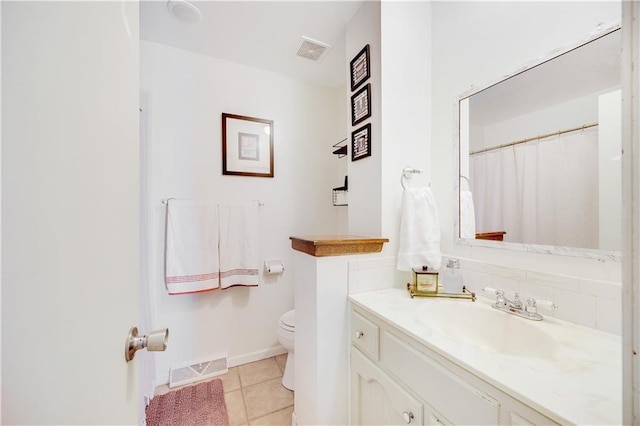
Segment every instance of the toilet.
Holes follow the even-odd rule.
[[[282,385],[286,388],[293,391],[294,389],[294,369],[295,365],[294,358],[295,328],[295,310],[291,310],[282,315],[279,319],[278,336],[280,344],[288,351],[288,354],[285,369],[282,380]]]

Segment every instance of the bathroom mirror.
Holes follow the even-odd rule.
[[[621,70],[621,32],[619,27],[605,29],[581,43],[553,54],[502,79],[460,96],[457,101],[458,127],[457,135],[459,160],[457,170],[458,198],[456,224],[459,242],[465,244],[621,260]]]

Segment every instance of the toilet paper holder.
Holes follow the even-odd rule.
[[[284,272],[284,264],[283,260],[265,260],[264,263],[264,268],[265,274],[280,274]]]
[[[136,351],[145,348],[149,351],[164,351],[167,346],[169,331],[168,329],[164,329],[153,331],[147,335],[139,337],[137,327],[132,327],[129,332],[125,345],[125,360],[128,362],[134,358]]]

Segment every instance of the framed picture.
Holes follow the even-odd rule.
[[[371,116],[370,88],[370,84],[367,85],[354,94],[351,98],[352,124],[353,126],[361,122]]]
[[[371,124],[369,123],[364,126],[358,129],[352,133],[351,143],[352,147],[352,153],[351,157],[352,161],[355,161],[367,157],[371,156]]]
[[[368,43],[352,60],[350,63],[351,79],[351,90],[354,90],[367,80],[370,76],[370,70],[369,47]]]
[[[223,175],[234,175],[264,177],[274,177],[273,142],[273,121],[258,118],[222,113],[222,153]]]

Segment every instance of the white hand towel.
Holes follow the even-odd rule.
[[[422,188],[406,188],[403,193],[397,265],[397,270],[410,270],[414,267],[426,266],[439,270],[441,263],[440,238],[441,233],[437,208],[433,195],[429,187]]]
[[[220,263],[220,283],[222,290],[234,286],[257,286],[259,282],[259,253],[258,206],[254,203],[243,205],[219,205],[220,233],[219,237]]]
[[[476,230],[475,217],[475,210],[471,191],[463,190],[460,194],[460,238],[475,239]]]
[[[218,225],[217,205],[213,204],[208,204],[191,201],[173,200],[168,200],[166,211],[165,250],[165,284],[170,295],[201,292],[219,288]]]

